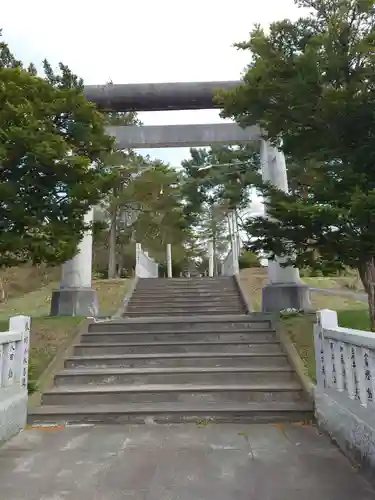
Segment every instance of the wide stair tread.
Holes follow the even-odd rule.
[[[173,411],[179,411],[187,409],[190,411],[209,409],[214,409],[218,411],[258,411],[261,409],[270,411],[287,410],[298,410],[303,409],[310,412],[313,403],[306,401],[301,401],[297,402],[247,402],[249,403],[226,404],[222,402],[214,403],[205,403],[186,406],[186,404],[177,402],[166,403],[161,405],[153,403],[99,404],[95,405],[73,405],[69,406],[57,405],[48,405],[35,408],[32,413],[35,414],[53,414],[57,412],[63,413],[65,411],[73,412],[78,411],[95,413],[104,409],[108,409],[114,411],[130,412],[137,411],[150,411],[154,412]]]
[[[56,375],[54,386],[44,392],[41,405],[29,414],[29,423],[105,423],[182,422],[208,419],[219,422],[273,422],[311,419],[314,405],[307,397],[276,335],[271,315],[245,313],[247,309],[234,278],[207,278],[183,279],[140,279],[122,319],[91,323],[65,362],[65,368]]]
[[[116,367],[92,368],[80,368],[64,369],[59,372],[59,376],[80,375],[104,375],[127,374],[154,374],[187,373],[237,373],[270,372],[292,372],[293,370],[289,365],[285,367],[281,366],[261,366],[247,367],[238,367],[234,366],[230,367],[153,367],[127,368]]]
[[[114,403],[81,405],[77,404],[69,405],[53,405],[36,408],[29,416],[28,423],[35,426],[52,425],[66,425],[78,423],[97,424],[158,423],[176,423],[193,422],[197,424],[207,425],[208,422],[222,422],[261,423],[299,421],[310,421],[312,417],[312,404],[306,401],[290,402],[247,402],[229,403],[221,401],[215,402],[202,402],[195,403],[174,402],[160,403]]]
[[[218,340],[216,341],[180,341],[176,342],[166,341],[139,342],[105,343],[84,343],[74,345],[73,347],[78,347],[82,348],[91,347],[89,348],[95,347],[99,348],[112,347],[143,347],[164,346],[169,347],[189,346],[193,347],[197,346],[214,345],[234,345],[232,346],[241,345],[247,346],[252,345],[250,341],[245,340],[241,341],[224,341]],[[265,344],[275,344],[279,345],[279,341],[265,341]],[[159,356],[159,353],[155,353],[155,356]],[[116,332],[110,332],[110,335],[114,333],[116,334]],[[99,333],[101,336],[102,334],[100,331]],[[228,355],[233,353],[227,353]]]
[[[114,360],[116,359],[120,360],[133,359],[135,360],[140,359],[162,359],[166,358],[170,359],[200,358],[226,358],[233,359],[234,363],[235,363],[236,358],[264,358],[265,356],[270,357],[285,357],[286,355],[281,352],[276,352],[264,354],[239,352],[241,353],[211,352],[197,352],[191,351],[187,353],[159,353],[137,354],[104,354],[98,355],[76,356],[71,356],[67,359],[76,361],[89,359],[98,361],[106,359]],[[90,344],[91,347],[96,344]]]
[[[98,385],[87,384],[63,385],[52,388],[45,393],[47,394],[80,393],[111,393],[124,392],[128,393],[137,392],[146,392],[150,393],[157,392],[203,392],[240,391],[247,392],[256,391],[263,392],[270,391],[274,392],[279,391],[301,390],[301,385],[296,381],[291,380],[269,383],[241,384],[147,384],[120,384]]]

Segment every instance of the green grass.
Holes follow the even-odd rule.
[[[367,308],[362,310],[344,310],[338,311],[338,318],[339,326],[347,328],[351,328],[359,330],[363,330],[367,331],[371,330],[370,325],[370,318],[369,313]]]
[[[281,318],[280,327],[289,337],[293,343],[306,367],[309,376],[312,381],[316,382],[316,372],[315,355],[313,333],[313,326],[316,320],[314,315],[302,314],[294,316]],[[350,328],[367,331],[370,331],[370,323],[368,309],[354,309],[352,310],[344,310],[338,311],[338,322],[340,327]]]
[[[11,299],[0,306],[0,332],[8,331],[8,317],[20,314],[31,316],[30,356],[29,361],[29,377],[31,381],[36,381],[51,362],[59,350],[72,340],[76,334],[77,328],[84,318],[78,317],[49,317],[51,292],[58,284],[52,283],[38,290],[34,291],[20,297]],[[120,306],[127,290],[130,280],[99,280],[92,283],[98,295],[100,315],[114,314]]]
[[[337,311],[339,325],[343,327],[364,330],[370,330],[369,316],[367,303],[353,298],[349,296],[329,295],[317,292],[311,292],[311,299],[313,310],[328,309]],[[314,314],[301,314],[290,317],[281,318],[280,327],[289,337],[295,346],[307,369],[309,377],[314,381],[316,380],[314,347],[313,334],[313,325],[317,318]],[[268,282],[267,271],[246,269],[241,271],[240,276],[242,289],[255,310],[259,312],[261,303],[261,289]],[[327,278],[302,278],[310,286],[320,288],[327,288],[340,289],[351,288],[351,282],[354,278],[347,277]]]
[[[361,282],[356,275],[352,276],[348,276],[326,277],[303,277],[302,280],[303,282],[311,287],[318,288],[328,289],[347,290],[351,290],[354,292],[363,292],[363,286]]]
[[[304,315],[302,314],[290,317],[285,317],[280,320],[280,327],[285,334],[290,338],[303,362],[307,369],[308,375],[312,381],[316,382],[316,370],[314,350],[313,327],[315,319],[313,315]]]

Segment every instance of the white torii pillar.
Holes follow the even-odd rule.
[[[51,316],[98,316],[98,301],[96,291],[92,289],[92,245],[93,241],[92,230],[88,230],[84,235],[78,246],[78,252],[72,259],[64,263],[62,267],[62,275],[59,289],[52,292],[51,307]],[[91,224],[93,220],[94,209],[90,209],[84,218],[85,224]]]
[[[282,267],[282,264],[288,259],[277,256],[275,260],[268,260],[268,273],[269,283],[262,289],[262,310],[265,312],[273,312],[288,309],[307,310],[311,309],[311,305],[308,287],[302,284],[301,282],[298,268],[291,266]],[[284,153],[265,140],[261,140],[260,147],[260,152],[262,176],[263,180],[269,182],[282,191],[288,192],[288,185],[286,164]]]
[[[166,249],[167,270],[167,276],[168,278],[172,278],[172,249],[171,244],[167,244]]]

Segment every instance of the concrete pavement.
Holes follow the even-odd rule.
[[[0,449],[0,480],[2,500],[189,500],[315,500],[319,497],[323,500],[369,500],[375,498],[375,492],[361,475],[337,449],[311,425],[261,425],[213,424],[203,422],[196,424],[166,425],[90,426],[32,429],[25,430]]]

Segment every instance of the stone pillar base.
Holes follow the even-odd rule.
[[[307,286],[300,283],[276,283],[274,284],[269,284],[264,287],[262,291],[262,312],[277,312],[288,309],[295,309],[303,311],[311,311],[312,309],[310,298],[309,288]]]
[[[25,427],[27,418],[28,395],[26,390],[17,385],[13,385],[5,388],[0,388],[0,444],[1,444],[17,434]]]
[[[97,294],[96,291],[90,288],[72,288],[68,289],[53,290],[52,294],[50,316],[81,316],[85,317],[98,316],[99,311]]]

